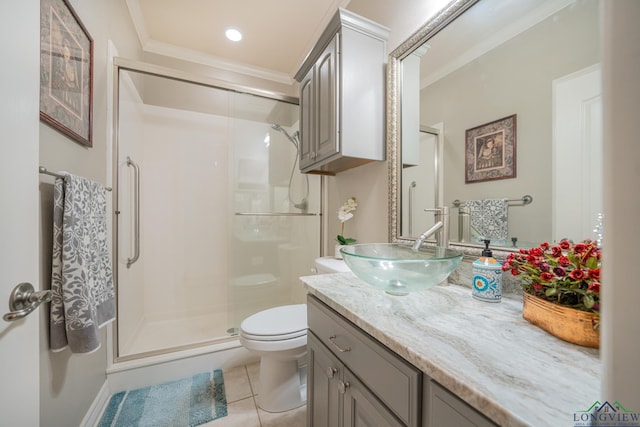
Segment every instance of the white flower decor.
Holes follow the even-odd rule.
[[[341,222],[341,233],[337,237],[337,241],[342,245],[346,245],[355,243],[356,239],[344,237],[344,228],[345,222],[352,218],[356,209],[358,205],[356,201],[356,198],[352,196],[342,205],[338,211],[338,217]]]

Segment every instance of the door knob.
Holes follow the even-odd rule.
[[[35,310],[41,303],[50,301],[52,296],[50,290],[38,291],[37,293],[31,283],[23,282],[16,286],[11,293],[9,301],[9,308],[11,311],[3,316],[4,321],[11,322],[17,320],[26,316]]]

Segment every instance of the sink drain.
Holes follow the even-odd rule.
[[[391,295],[401,296],[408,295],[408,293],[405,289],[406,285],[399,280],[395,279],[388,281],[388,283],[389,289],[385,290],[385,292]]]

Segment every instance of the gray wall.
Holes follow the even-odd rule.
[[[101,182],[106,183],[107,171],[108,142],[111,125],[107,90],[110,64],[107,55],[108,40],[112,40],[121,56],[135,59],[141,56],[139,44],[124,0],[94,0],[90,2],[71,0],[72,5],[94,41],[93,108],[93,148],[84,147],[44,124],[40,123],[40,164],[52,171],[63,170]],[[48,310],[41,310],[40,357],[41,378],[40,391],[41,425],[49,427],[66,427],[79,425],[106,379],[107,356],[106,327],[102,331],[102,347],[90,355],[72,355],[68,349],[57,353],[50,352],[48,338]],[[40,239],[41,289],[49,289],[51,281],[52,215],[53,177],[41,177],[40,182]]]

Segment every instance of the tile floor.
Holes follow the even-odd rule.
[[[306,427],[306,405],[288,412],[278,413],[269,413],[262,410],[256,405],[256,398],[259,373],[259,363],[254,363],[249,365],[223,370],[228,410],[227,416],[203,425],[205,427]]]

